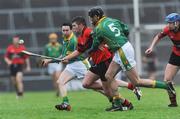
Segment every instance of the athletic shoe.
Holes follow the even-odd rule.
[[[178,106],[177,103],[172,104],[174,103],[172,103],[167,106],[169,107],[177,107]]]
[[[133,91],[136,96],[139,101],[142,96],[142,92],[139,87],[135,87],[133,90]]]
[[[123,105],[117,106],[112,103],[112,106],[105,109],[105,111],[112,111],[110,112],[115,111],[123,111],[132,110],[134,108],[131,102],[129,105]]]
[[[114,111],[123,111],[123,109],[122,105],[117,105],[119,106],[112,104],[112,106],[108,108],[105,109],[105,111],[113,112]]]
[[[60,103],[62,104],[55,105],[55,108],[58,110],[63,110],[70,111],[71,110],[71,106],[69,104],[65,103]]]
[[[128,110],[132,110],[134,108],[132,103],[131,102],[127,105],[122,104],[123,108],[123,111]]]

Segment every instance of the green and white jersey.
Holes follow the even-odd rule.
[[[100,19],[93,31],[93,49],[96,49],[99,45],[100,44],[103,42],[103,43],[107,44],[110,50],[110,51],[114,52],[124,45],[127,41],[128,39],[126,34],[129,32],[128,29],[127,25],[122,23],[122,22],[116,19],[108,18],[109,17],[104,17]]]
[[[63,41],[62,56],[63,57],[64,57],[70,54],[74,51],[76,50],[77,44],[77,37],[73,34],[75,33],[71,33],[71,34],[68,38],[64,37]],[[77,56],[79,57],[74,58],[71,60],[70,61],[71,64],[72,62],[81,60],[81,56]]]
[[[52,44],[53,43],[48,43],[45,47],[44,51],[44,55],[51,57],[56,57],[56,58],[60,56],[62,52],[62,45],[61,44],[57,42],[58,43]]]

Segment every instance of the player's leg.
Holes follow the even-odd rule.
[[[103,90],[101,82],[96,81],[99,79],[99,76],[96,74],[90,71],[87,71],[87,72],[82,82],[83,87],[88,89],[92,89],[96,91],[99,90]]]
[[[11,64],[9,68],[10,68],[10,70],[11,80],[16,92],[17,98],[18,96],[18,89],[16,79],[17,70],[14,64]]]
[[[126,82],[120,79],[116,79],[117,83],[119,87],[124,87],[128,89],[133,91],[133,92],[136,96],[139,101],[142,96],[142,93],[139,87],[137,87],[133,86],[133,84],[129,82]]]
[[[67,94],[66,83],[67,83],[71,80],[75,78],[81,79],[84,78],[85,74],[86,74],[87,70],[86,66],[81,62],[83,61],[75,61],[75,62],[68,64],[64,70],[61,74],[59,79],[58,80],[61,96],[63,97],[63,103],[55,106],[57,108],[55,109],[61,110],[65,110],[70,111],[71,109],[71,107],[69,103],[69,98],[68,100]]]
[[[54,75],[53,78],[54,76],[53,81],[53,82],[56,92],[56,96],[59,96],[59,90],[57,81],[61,74],[63,69],[63,65],[60,63],[61,64],[56,64]]]
[[[69,70],[64,70],[61,74],[57,82],[58,82],[59,87],[59,91],[61,95],[61,96],[63,99],[62,103],[55,106],[57,108],[55,109],[61,110],[65,110],[70,111],[71,109],[71,105],[70,107],[69,100],[67,94],[66,83],[67,83],[74,78],[75,78],[75,75],[68,71]]]
[[[172,87],[170,88],[174,90],[175,93],[175,90],[172,84],[172,80],[173,80],[175,75],[176,75],[179,70],[180,67],[170,64],[167,64],[165,71],[165,73],[164,80],[169,83],[169,85]],[[176,107],[177,105],[176,97],[176,93],[172,94],[171,91],[170,93],[168,89],[167,91],[169,96],[170,102],[172,104],[167,105],[170,107]]]
[[[139,75],[136,69],[136,64],[134,56],[134,50],[132,46],[128,41],[127,43],[122,46],[124,47],[122,47],[116,51],[113,59],[115,62],[115,63],[120,65],[125,72],[126,70],[126,74],[129,79],[133,84],[135,86],[147,87],[156,88],[168,89],[168,84],[167,86],[166,82],[154,80],[147,79],[143,80],[145,79],[140,79]]]
[[[106,86],[111,88],[110,94],[112,98],[113,96],[113,105],[110,111],[122,110],[122,104],[127,100],[119,94],[118,90],[118,86],[117,82],[114,78],[115,76],[121,68],[120,65],[119,65],[113,61],[112,60],[107,71],[105,75],[106,78],[108,82],[107,83],[108,86]]]
[[[109,85],[107,81],[102,81],[103,91],[104,89],[104,94],[108,97],[109,101],[112,105],[112,106],[105,109],[107,111],[117,111],[116,108],[115,106],[114,108],[114,104],[115,102],[113,100],[113,98],[111,94],[110,96],[111,87],[109,87]],[[128,99],[123,99],[121,98],[122,109],[120,109],[121,111],[125,110],[129,110],[133,109],[133,107],[132,103],[127,100]]]
[[[21,72],[17,72],[16,77],[17,93],[17,95],[18,97],[23,96],[23,91],[24,93],[23,86],[23,80],[22,82],[23,78],[23,73]]]

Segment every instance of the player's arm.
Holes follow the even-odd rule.
[[[26,67],[26,71],[31,71],[30,61],[29,58],[27,58],[25,59]]]
[[[163,31],[159,33],[154,37],[152,42],[149,47],[145,52],[147,54],[151,54],[155,45],[164,37],[166,36],[166,33]]]
[[[8,57],[4,57],[5,62],[9,65],[8,66],[12,64],[12,62]]]
[[[63,60],[70,60],[77,57],[82,54],[82,53],[77,50],[74,51],[70,54],[64,57]]]
[[[4,58],[5,61],[8,65],[9,67],[12,63],[12,60],[9,58],[10,54],[8,51],[9,48],[7,48],[6,51]]]
[[[31,69],[30,63],[29,56],[25,54],[23,54],[22,57],[25,61],[26,69],[26,71],[30,71]],[[25,45],[22,50],[26,50],[26,49]]]
[[[93,42],[91,48],[87,51],[90,53],[95,51],[99,49],[99,47],[103,41],[104,39],[101,31],[97,29],[96,32],[97,33],[92,33]]]
[[[67,56],[62,59],[70,60],[77,57],[82,54],[90,48],[92,44],[92,38],[89,32],[86,37],[86,39],[83,39],[86,41],[80,41],[79,39],[76,50]]]
[[[126,37],[128,37],[129,33],[128,25],[127,24],[121,23],[121,25],[123,32]]]
[[[74,52],[76,51],[77,41],[73,39],[74,40],[70,40],[68,47],[65,49],[67,49],[66,56],[64,57],[62,62],[64,63],[68,63],[70,59],[77,57],[79,54],[78,52]]]

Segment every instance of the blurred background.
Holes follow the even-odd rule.
[[[8,45],[12,42],[12,36],[17,35],[25,41],[25,45],[28,49],[30,51],[37,53],[42,54],[44,47],[48,42],[48,34],[52,32],[58,33],[59,37],[59,42],[61,42],[61,34],[60,27],[62,23],[66,21],[70,21],[75,16],[85,16],[88,22],[87,12],[91,7],[96,6],[101,6],[105,11],[106,15],[110,17],[119,19],[129,25],[130,29],[130,34],[129,38],[135,48],[136,53],[136,57],[138,65],[138,69],[142,77],[147,77],[146,65],[143,60],[145,49],[149,46],[151,41],[155,34],[159,32],[163,28],[164,24],[164,20],[165,16],[172,12],[180,13],[180,0],[0,0],[0,66],[0,91],[12,91],[12,85],[9,79],[9,72],[8,68],[3,59],[5,51]],[[53,90],[52,82],[49,75],[47,75],[47,70],[44,68],[38,68],[36,64],[38,58],[34,58],[30,58],[31,63],[32,71],[25,74],[24,80],[25,90]],[[158,80],[163,80],[163,75],[166,64],[168,61],[171,52],[170,50],[172,43],[166,37],[156,48],[157,65],[157,72],[156,70]],[[178,73],[174,81],[177,83],[180,76]]]

